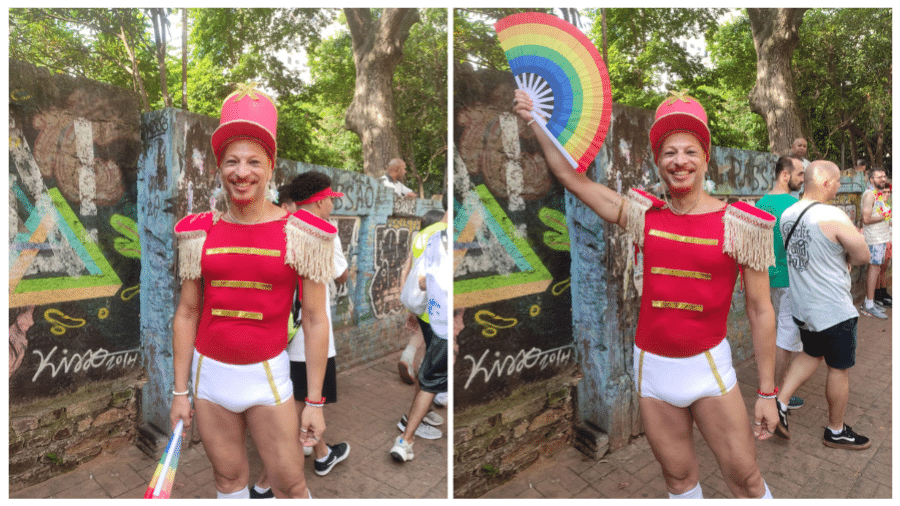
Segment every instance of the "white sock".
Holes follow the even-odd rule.
[[[233,493],[227,494],[217,491],[217,499],[250,499],[249,488],[245,486],[244,488]]]
[[[759,499],[773,499],[773,497],[767,485],[764,480],[765,492],[765,494]]]
[[[788,407],[789,406],[787,406],[776,399],[776,401],[782,411],[787,411]]]
[[[257,485],[254,485],[253,489],[258,493],[263,494],[269,491],[270,489],[270,487],[265,488],[261,488]]]
[[[870,309],[874,307],[874,301],[871,299],[866,298],[864,304],[867,309]]]
[[[843,425],[840,430],[836,431],[833,429],[829,427],[828,428],[831,432],[832,434],[836,436],[841,434],[843,431]]]
[[[326,445],[326,446],[328,449],[329,450],[325,457],[321,458],[315,458],[316,462],[325,462],[328,458],[330,455],[332,451],[331,448]]]
[[[402,352],[400,360],[406,362],[411,366],[414,359],[417,349],[411,345],[407,345],[403,352]]]
[[[676,495],[669,492],[669,499],[703,499],[702,489],[699,481],[696,486],[690,490],[681,494]]]

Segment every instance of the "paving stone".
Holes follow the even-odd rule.
[[[351,446],[351,455],[324,477],[314,475],[312,459],[305,459],[304,468],[309,487],[316,498],[447,498],[448,437],[437,440],[417,440],[415,460],[399,465],[388,454],[398,432],[396,424],[402,414],[408,410],[415,391],[400,381],[396,369],[399,353],[338,374],[339,403],[326,409],[326,440],[330,442],[348,441]],[[133,446],[126,446],[114,454],[104,454],[73,471],[10,495],[14,498],[109,498],[135,499],[142,498],[158,463]],[[214,498],[216,494],[212,468],[200,443],[182,448],[171,498]],[[252,443],[248,442],[252,486],[262,469],[261,461]],[[446,408],[438,411],[445,419],[449,418]]]
[[[891,362],[883,357],[891,357],[890,320],[860,319],[856,367],[851,372],[851,398],[845,418],[854,429],[871,439],[873,447],[864,451],[849,451],[825,447],[822,443],[823,427],[827,424],[828,406],[825,396],[826,366],[820,366],[810,379],[796,393],[806,401],[805,407],[790,412],[791,441],[776,437],[756,443],[757,460],[762,474],[775,498],[892,498],[892,381]],[[594,465],[566,466],[588,484],[575,495],[567,491],[558,491],[559,497],[597,498],[668,498],[660,467],[653,458],[646,437],[638,437],[624,448],[605,456]],[[696,431],[694,439],[704,494],[708,498],[732,498],[711,450]],[[548,483],[541,487],[543,494],[537,494],[525,487],[530,483],[542,483],[548,472],[546,466],[532,466],[498,489],[517,492],[512,495],[495,495],[497,488],[482,497],[544,497],[554,489]],[[750,414],[755,404],[757,375],[754,361],[750,359],[735,366],[745,404]],[[567,448],[561,452],[561,462],[571,462]],[[650,456],[649,463],[642,465],[645,454]]]

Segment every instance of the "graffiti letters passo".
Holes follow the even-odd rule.
[[[401,279],[402,271],[411,248],[411,242],[412,235],[419,227],[420,221],[412,219],[396,219],[390,218],[386,225],[376,227],[375,238],[374,275],[369,287],[369,294],[375,316],[380,319],[405,310],[399,299],[401,288]]]

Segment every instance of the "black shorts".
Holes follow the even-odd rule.
[[[417,317],[418,322],[421,330],[426,347],[429,345],[431,340],[434,335],[430,323],[424,321],[421,317]]]
[[[293,385],[294,398],[298,401],[303,401],[307,396],[307,385],[306,362],[300,362],[290,361],[290,374]],[[326,404],[337,402],[335,357],[329,357],[327,363],[322,390],[322,394],[326,400]]]
[[[855,352],[858,317],[854,317],[819,332],[804,329],[805,323],[794,318],[794,322],[800,327],[800,336],[803,347],[803,352],[810,356],[817,358],[824,357],[826,364],[835,369],[850,369],[855,363]]]
[[[448,371],[448,359],[447,340],[434,336],[431,340],[430,344],[427,348],[420,367],[418,376],[420,388],[423,391],[431,393],[441,393],[447,391],[448,381],[447,375]]]

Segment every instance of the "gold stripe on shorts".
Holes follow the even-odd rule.
[[[226,310],[218,309],[212,309],[210,313],[214,316],[221,316],[230,317],[251,319],[256,320],[263,320],[263,315],[262,313],[246,311]]]
[[[692,278],[706,280],[711,280],[711,274],[702,272],[656,267],[651,267],[651,273],[653,274],[668,275],[677,277]]]
[[[718,245],[718,239],[704,238],[695,237],[680,235],[654,229],[650,229],[648,233],[649,235],[684,243],[704,245],[711,245],[713,246]]]
[[[267,249],[248,247],[223,247],[221,248],[211,248],[206,250],[206,255],[225,254],[243,254],[261,256],[267,256],[278,257],[282,254],[280,250]]]
[[[680,309],[701,312],[703,311],[703,306],[701,305],[683,302],[662,301],[658,301],[654,300],[652,303],[652,307],[657,308],[661,308]]]
[[[641,350],[639,357],[638,383],[638,395],[640,398],[641,394],[642,374],[644,356],[645,351]]]
[[[202,364],[203,359],[203,355],[198,355],[196,374],[194,380],[194,385],[195,389],[194,394],[194,398],[197,399],[198,397],[200,372]]]
[[[725,385],[718,371],[713,357],[709,350],[704,352],[706,357],[708,361],[712,372],[719,386],[721,393],[721,395],[725,395],[727,392]]]
[[[211,280],[211,287],[242,288],[248,288],[271,291],[272,289],[272,284],[258,282],[246,281],[222,280]]]
[[[269,384],[274,396],[276,403],[276,405],[280,405],[282,402],[279,393],[275,384],[274,379],[268,360],[263,362],[263,363]]]

